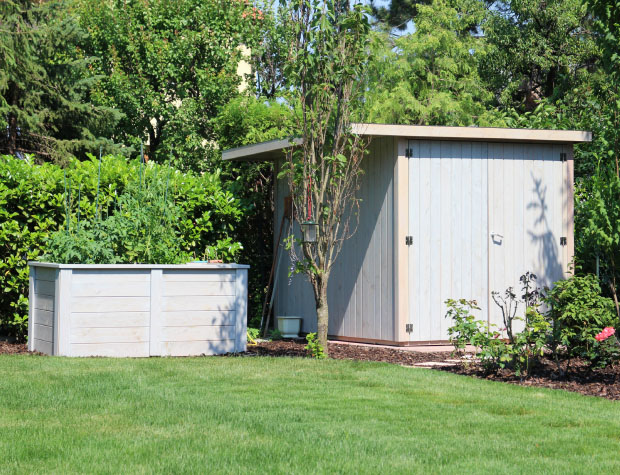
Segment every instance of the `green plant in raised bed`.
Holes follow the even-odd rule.
[[[147,177],[140,165],[138,182],[129,182],[113,204],[114,212],[100,220],[98,211],[95,220],[79,220],[79,206],[77,211],[78,221],[73,230],[70,225],[70,192],[66,194],[66,229],[61,229],[52,234],[49,239],[46,252],[41,259],[60,263],[107,264],[120,263],[141,263],[176,264],[191,261],[191,255],[183,249],[183,243],[178,231],[173,224],[184,218],[182,210],[169,199],[169,182],[171,170],[165,175],[152,173]],[[95,200],[99,202],[99,189]]]

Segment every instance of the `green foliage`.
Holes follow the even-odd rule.
[[[446,315],[454,324],[448,328],[449,337],[457,352],[462,352],[468,344],[475,347],[476,356],[488,371],[504,367],[512,359],[508,353],[508,348],[504,341],[500,339],[500,333],[495,330],[485,321],[477,320],[471,312],[480,310],[476,301],[469,301],[465,299],[448,299],[445,303],[448,308]]]
[[[541,99],[558,95],[563,91],[571,90],[578,81],[589,74],[592,64],[600,54],[592,33],[591,19],[582,0],[550,0],[542,3],[538,0],[509,0],[489,7],[487,19],[482,26],[489,48],[481,66],[482,77],[503,105],[525,106],[525,110],[533,110]]]
[[[220,148],[230,148],[288,137],[294,134],[294,117],[291,109],[287,106],[274,101],[258,99],[250,96],[241,96],[233,99],[221,109],[217,117],[214,121],[214,129],[219,139]]]
[[[272,340],[280,340],[283,338],[282,334],[278,328],[273,328],[269,333],[269,339]]]
[[[616,303],[616,314],[620,318],[620,309],[617,302],[618,298],[618,285],[620,277],[620,178],[614,173],[604,174],[600,172],[585,181],[578,187],[577,198],[577,214],[576,225],[579,232],[578,243],[582,258],[588,258],[591,263],[598,256],[601,262],[600,271],[601,280],[607,285]]]
[[[486,340],[488,332],[484,330],[485,322],[475,319],[475,316],[470,312],[480,310],[476,301],[469,301],[465,299],[449,299],[445,302],[447,309],[446,318],[450,319],[454,324],[448,328],[448,333],[450,341],[455,347],[455,351],[459,352],[465,349],[466,345],[470,344],[479,347],[480,343]]]
[[[594,24],[600,34],[598,40],[603,52],[603,64],[610,74],[617,88],[620,79],[619,75],[620,57],[619,53],[620,39],[620,3],[616,0],[589,0],[584,3],[595,19]]]
[[[97,219],[78,221],[75,230],[70,227],[61,229],[51,235],[46,245],[46,252],[40,259],[47,262],[89,264],[137,263],[146,264],[177,264],[189,262],[192,256],[183,248],[183,240],[174,224],[183,220],[180,209],[167,199],[169,177],[172,172],[169,168],[167,178],[160,175],[150,174],[145,181],[141,179],[128,183],[122,193],[114,203],[114,212],[101,221]]]
[[[473,26],[480,24],[485,14],[484,4],[476,0],[434,0],[428,5],[417,4],[416,32],[392,40],[386,33],[374,33],[369,66],[369,87],[361,117],[369,122],[427,125],[472,125],[479,121],[493,97],[483,86],[478,73],[478,65],[486,50],[485,39],[471,36],[468,31]]]
[[[260,334],[260,330],[261,329],[248,327],[247,330],[247,343],[251,344],[252,345],[256,345],[257,343],[257,339],[259,338]]]
[[[83,44],[83,55],[92,57],[91,63],[93,74],[102,76],[94,95],[97,103],[117,108],[123,112],[124,118],[114,130],[120,140],[136,148],[143,141],[145,130],[149,138],[148,156],[157,161],[164,161],[172,148],[184,169],[202,170],[210,168],[210,160],[205,161],[205,156],[215,159],[217,152],[212,122],[220,107],[236,95],[242,79],[237,73],[238,64],[242,57],[242,46],[253,47],[262,17],[247,2],[223,0],[166,0],[136,1],[114,0],[103,2],[99,0],[74,0],[82,27],[89,33]]]
[[[620,342],[615,335],[614,335],[601,342],[596,341],[593,345],[593,351],[594,357],[591,361],[591,365],[596,368],[604,368],[612,365],[620,361]]]
[[[323,346],[320,343],[317,338],[317,332],[307,333],[306,338],[307,344],[304,348],[309,352],[310,356],[316,359],[322,359],[326,358]]]
[[[525,313],[525,322],[524,329],[514,335],[514,342],[507,346],[511,353],[513,366],[514,366],[516,376],[520,377],[524,374],[529,375],[532,363],[537,358],[544,355],[544,350],[548,341],[548,334],[551,326],[544,315],[539,312],[537,307],[527,307]]]
[[[65,170],[53,164],[35,165],[30,161],[3,155],[0,159],[0,289],[0,331],[24,338],[28,307],[28,275],[27,260],[38,260],[46,251],[45,244],[54,231],[65,231],[56,235],[57,245],[72,260],[89,259],[102,262],[112,257],[104,244],[107,228],[102,225],[96,226],[98,216],[111,227],[114,223],[115,240],[121,247],[113,250],[114,255],[142,256],[165,252],[158,243],[148,242],[147,234],[139,234],[138,228],[150,219],[162,219],[156,210],[150,211],[150,218],[133,213],[132,207],[145,211],[149,205],[135,202],[130,192],[140,174],[138,160],[128,161],[124,157],[112,156],[103,157],[98,207],[96,213],[98,162],[94,157],[84,162],[70,160]],[[161,196],[161,183],[169,177],[168,190],[169,203],[175,203],[179,218],[172,225],[180,240],[181,254],[197,259],[214,258],[233,259],[239,252],[240,244],[233,239],[235,227],[240,221],[242,214],[239,203],[230,192],[223,189],[219,174],[196,175],[191,173],[183,173],[150,163],[143,168],[143,183],[152,183],[159,180],[157,195]],[[69,224],[70,233],[78,233],[81,245],[76,248],[66,238],[66,207],[71,210]],[[126,243],[121,243],[123,232],[134,236]],[[133,214],[129,225],[122,216],[130,210]],[[165,240],[173,238],[158,231],[157,235]],[[156,192],[154,188],[143,193]],[[65,171],[67,188],[65,193]],[[118,214],[118,203],[122,208]],[[80,223],[78,232],[78,214]]]
[[[65,1],[6,0],[0,3],[0,129],[4,131],[0,137],[0,153],[21,154],[34,153],[41,159],[62,162],[71,154],[82,156],[88,151],[93,151],[103,145],[109,152],[114,149],[112,142],[106,138],[120,118],[120,113],[105,106],[95,106],[90,99],[97,79],[91,75],[87,67],[88,59],[81,56],[75,46],[85,37]]]
[[[601,289],[597,278],[593,274],[583,276],[574,276],[567,280],[556,282],[554,287],[545,298],[545,303],[550,307],[547,316],[552,326],[552,348],[556,357],[559,351],[564,348],[569,359],[565,368],[568,372],[571,357],[580,357],[594,363],[598,358],[598,350],[600,346],[594,337],[605,327],[617,325],[618,320],[615,316],[614,305],[611,299],[601,296]]]
[[[374,0],[371,0],[370,3],[372,10],[374,16],[381,21],[386,23],[389,27],[398,29],[399,30],[405,30],[410,22],[417,16],[418,10],[418,5],[431,3],[427,0],[389,0],[389,4],[386,6],[377,6]]]
[[[491,371],[510,366],[518,378],[530,373],[531,364],[538,356],[542,356],[547,342],[547,336],[550,325],[543,315],[539,311],[541,292],[535,285],[536,276],[528,272],[520,277],[523,293],[522,299],[518,299],[512,288],[506,290],[503,297],[497,292],[493,292],[493,298],[502,311],[504,323],[504,328],[497,332],[496,326],[477,319],[470,312],[480,310],[475,301],[449,299],[445,302],[448,308],[446,317],[452,320],[453,324],[448,330],[449,336],[457,351],[462,351],[468,343],[476,347],[476,354],[486,369]],[[524,330],[515,332],[512,325],[517,321],[524,321]],[[524,303],[525,317],[517,316],[519,303]],[[508,336],[507,341],[501,338],[504,331]]]

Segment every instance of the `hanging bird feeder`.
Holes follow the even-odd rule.
[[[316,243],[318,236],[318,230],[319,224],[310,219],[309,219],[301,223],[302,237],[302,243]]]
[[[316,222],[312,220],[311,205],[311,200],[310,196],[311,190],[311,177],[308,177],[307,202],[307,217],[305,221],[299,224],[301,228],[302,234],[302,243],[316,243],[318,238],[318,230],[319,226]]]

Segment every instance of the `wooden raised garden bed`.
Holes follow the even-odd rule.
[[[211,355],[246,351],[247,274],[249,266],[234,264],[210,264],[196,263],[180,265],[90,264],[62,264],[30,262],[29,350],[51,355],[74,356],[103,356],[126,357]]]

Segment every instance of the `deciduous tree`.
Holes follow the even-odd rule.
[[[41,159],[63,161],[70,155],[82,156],[89,151],[93,152],[101,146],[105,146],[108,151],[112,150],[111,142],[103,137],[109,137],[111,128],[119,120],[119,114],[112,109],[93,105],[90,95],[98,78],[88,73],[86,60],[75,49],[83,34],[64,1],[7,0],[0,3],[0,127],[7,131],[0,136],[0,152],[12,154],[34,153]]]
[[[364,139],[351,134],[351,117],[356,104],[363,98],[364,86],[363,76],[366,64],[369,21],[367,8],[358,3],[349,8],[348,2],[329,0],[296,0],[280,12],[288,24],[287,39],[290,46],[284,72],[290,90],[289,103],[298,107],[300,112],[297,128],[304,142],[298,147],[289,149],[282,174],[288,181],[295,209],[295,220],[299,223],[309,220],[316,221],[319,230],[316,242],[298,242],[290,247],[298,271],[306,274],[314,291],[317,315],[318,339],[326,352],[329,317],[327,289],[332,267],[345,241],[355,232],[358,203],[357,193],[362,160],[367,144]]]
[[[149,159],[166,160],[172,148],[185,168],[202,169],[208,156],[215,156],[217,138],[214,132],[212,122],[219,109],[237,94],[242,80],[237,71],[245,47],[251,48],[264,14],[244,0],[76,0],[82,26],[90,33],[84,44],[85,54],[98,58],[92,61],[93,72],[105,76],[97,90],[99,103],[117,108],[126,115],[115,130],[119,140],[135,147],[147,139]]]

